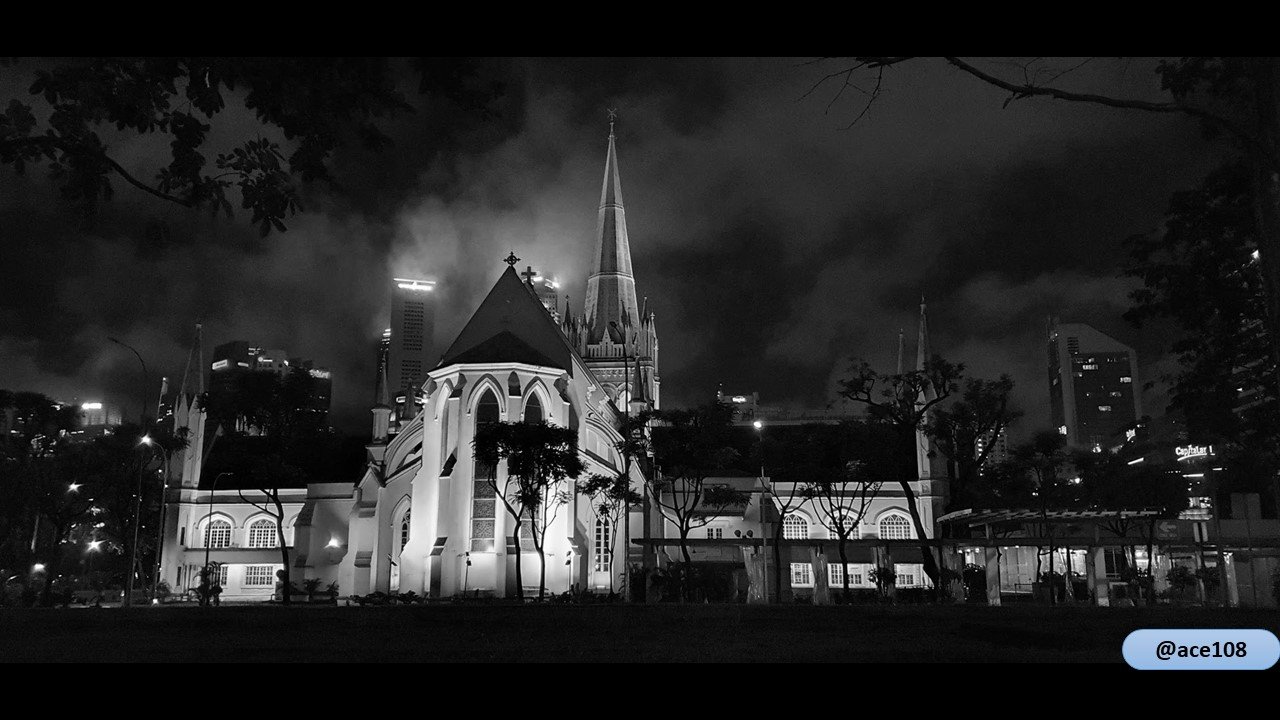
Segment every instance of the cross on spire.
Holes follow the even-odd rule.
[[[517,263],[521,260],[516,255],[515,257],[514,251],[511,251],[508,257],[504,259],[504,262],[513,267]]]
[[[527,270],[519,274],[524,278],[526,283],[531,285],[534,278],[537,277],[537,273],[533,271],[531,266],[527,266]]]
[[[616,122],[617,116],[616,108],[609,108],[607,111],[610,127],[610,137],[614,137],[614,123]]]

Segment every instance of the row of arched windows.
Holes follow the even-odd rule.
[[[891,512],[881,517],[877,525],[878,529],[878,537],[882,539],[912,539],[913,533],[910,520],[902,514],[895,512]],[[799,540],[808,539],[810,535],[810,521],[802,515],[797,513],[793,513],[786,516],[783,522],[783,538],[790,540]],[[855,539],[860,535],[856,527],[852,529],[851,537]],[[847,524],[852,521],[846,518]]]
[[[264,548],[274,548],[279,546],[279,536],[276,523],[273,519],[261,518],[247,525],[245,539],[247,548],[259,549]],[[215,517],[204,524],[202,540],[203,544],[199,547],[206,547],[216,549],[232,547],[232,525],[227,519]]]

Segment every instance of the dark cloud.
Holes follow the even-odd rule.
[[[1119,318],[1133,282],[1120,277],[1121,238],[1157,227],[1170,191],[1189,186],[1215,162],[1215,151],[1187,120],[1024,100],[1002,109],[1003,95],[927,61],[896,69],[888,79],[890,90],[857,125],[858,99],[850,96],[827,109],[830,93],[802,96],[822,70],[790,60],[562,59],[486,61],[481,71],[506,87],[495,118],[482,121],[447,103],[414,99],[417,111],[392,119],[386,128],[395,145],[386,153],[347,148],[336,157],[337,186],[309,190],[306,214],[292,219],[289,232],[260,240],[243,215],[229,220],[160,205],[122,185],[88,230],[38,173],[22,178],[0,169],[0,283],[0,386],[40,389],[63,398],[105,395],[132,408],[139,389],[135,360],[105,339],[112,334],[138,347],[158,374],[181,374],[194,321],[205,322],[207,345],[244,338],[313,358],[335,370],[335,420],[347,430],[365,430],[373,377],[373,344],[389,313],[388,278],[406,273],[440,280],[437,345],[447,345],[496,278],[508,249],[563,282],[579,313],[591,255],[607,128],[604,110],[615,106],[622,180],[638,287],[659,317],[664,404],[698,403],[716,390],[757,391],[770,403],[823,407],[852,355],[892,368],[902,328],[912,357],[919,297],[927,295],[934,348],[987,376],[1010,372],[1031,425],[1047,424],[1043,335],[1045,314],[1089,322],[1138,347],[1145,365],[1155,366],[1159,333],[1128,329]],[[1151,92],[1157,86],[1148,70],[1103,65],[1077,74],[1081,88]],[[116,138],[112,148],[141,173],[163,148],[142,139]],[[213,138],[225,142],[257,129],[247,113],[230,113]],[[28,66],[4,67],[0,90],[21,96]]]

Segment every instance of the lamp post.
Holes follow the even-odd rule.
[[[147,405],[147,399],[148,375],[145,362],[139,352],[131,346],[113,337],[107,337],[109,341],[127,349],[133,353],[140,363],[142,375],[142,400],[139,421],[139,425],[145,432],[145,412]]]
[[[151,598],[155,601],[161,567],[161,554],[166,517],[165,504],[169,472],[169,454],[163,445],[153,440],[149,435],[145,435],[142,440],[142,444],[160,450],[164,463],[161,475],[160,514],[160,519],[157,525],[156,547],[154,568],[151,589]]]
[[[765,604],[769,603],[768,560],[768,550],[767,546],[768,538],[765,517],[765,505],[768,499],[768,493],[765,484],[763,445],[763,422],[755,419],[752,424],[757,433],[761,464],[760,469],[761,498],[759,511],[762,547],[761,545],[763,573],[763,596]]]
[[[234,475],[230,472],[218,473],[211,485],[209,499],[209,509],[205,524],[205,536],[203,540],[205,547],[205,557],[202,572],[202,583],[203,587],[202,598],[202,606],[209,607],[209,592],[212,586],[209,575],[210,555],[210,544],[211,534],[209,528],[212,519],[214,495],[218,482],[223,476]]]

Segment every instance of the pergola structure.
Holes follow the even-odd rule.
[[[1160,510],[1151,508],[1133,509],[1062,509],[1002,508],[998,509],[965,509],[952,512],[938,518],[939,525],[967,526],[973,537],[942,542],[955,550],[949,555],[953,563],[958,559],[960,546],[983,548],[988,605],[1001,605],[1001,588],[999,558],[1000,548],[1015,544],[1085,550],[1086,579],[1090,595],[1098,606],[1107,606],[1110,601],[1104,554],[1106,547],[1124,547],[1155,544],[1155,524],[1161,514]],[[1115,523],[1136,522],[1139,527],[1139,536],[1118,535],[1112,532]],[[1011,525],[1016,527],[1018,534],[1014,536],[1007,534]]]

